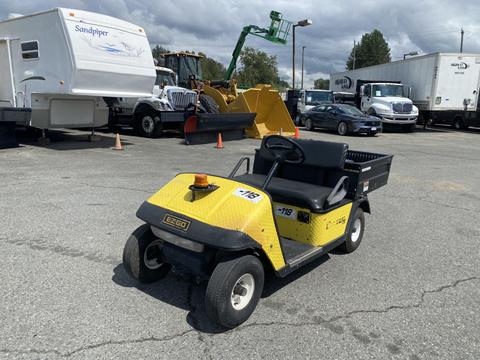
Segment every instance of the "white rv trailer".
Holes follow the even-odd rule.
[[[418,108],[423,118],[430,119],[437,123],[448,123],[457,127],[480,126],[480,116],[478,115],[480,82],[480,54],[466,53],[434,53],[378,65],[332,74],[330,81],[331,90],[354,93],[358,98],[363,98],[360,93],[360,86],[370,83],[400,83],[411,88],[410,98]]]
[[[103,97],[136,97],[151,96],[152,89],[156,76],[152,54],[145,32],[141,27],[113,17],[85,11],[59,8],[47,11],[14,18],[0,22],[0,121],[14,121],[20,124],[45,129],[53,128],[94,127],[105,125],[108,121],[108,108]]]

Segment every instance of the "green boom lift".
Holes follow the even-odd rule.
[[[263,28],[253,25],[249,25],[244,27],[237,42],[236,46],[232,54],[232,59],[226,72],[224,80],[231,80],[233,74],[236,68],[237,61],[246,39],[249,34],[263,38],[271,42],[283,45],[287,43],[287,37],[293,22],[282,19],[282,14],[276,11],[271,11],[270,14],[271,23],[268,29]]]

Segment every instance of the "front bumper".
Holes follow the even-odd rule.
[[[416,124],[417,120],[417,115],[409,115],[390,114],[386,115],[380,115],[381,119],[384,124]]]
[[[382,127],[382,123],[379,121],[373,124],[369,124],[363,123],[353,124],[351,131],[355,133],[362,133],[369,134],[373,133],[382,132],[383,128]]]

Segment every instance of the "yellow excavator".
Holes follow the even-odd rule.
[[[232,59],[223,80],[215,81],[203,81],[200,56],[184,52],[164,54],[165,66],[171,68],[177,73],[179,86],[197,90],[200,94],[207,95],[200,98],[200,102],[205,102],[206,107],[212,108],[212,99],[214,103],[215,111],[222,113],[256,113],[254,124],[245,129],[248,137],[260,139],[267,135],[280,134],[287,136],[293,136],[295,132],[295,126],[285,105],[278,91],[272,89],[271,85],[261,84],[244,91],[237,90],[237,81],[232,78],[236,67],[237,61],[246,39],[249,34],[263,38],[268,41],[279,44],[286,44],[288,36],[292,23],[283,19],[279,12],[271,11],[270,15],[271,23],[268,29],[252,25],[245,26],[242,31],[232,54]],[[230,119],[225,118],[224,124],[216,124],[220,133],[223,125],[228,128]]]

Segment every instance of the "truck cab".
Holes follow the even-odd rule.
[[[361,86],[360,88],[359,109],[366,113],[381,118],[384,124],[397,124],[402,126],[406,130],[413,131],[418,118],[418,109],[409,98],[410,89],[402,84],[396,83],[379,83],[368,83]]]
[[[301,124],[303,115],[307,111],[318,105],[325,104],[333,103],[333,92],[329,90],[310,89],[308,90],[300,90],[297,103],[295,120],[296,124]]]
[[[176,85],[176,75],[174,71],[165,67],[155,66],[156,74],[156,79],[152,91],[152,95],[148,97],[136,98],[117,98],[111,109],[110,125],[132,125],[138,134],[145,137],[158,137],[163,129],[177,128],[184,122],[184,113],[188,106],[197,104],[197,94],[195,91],[180,87]]]

